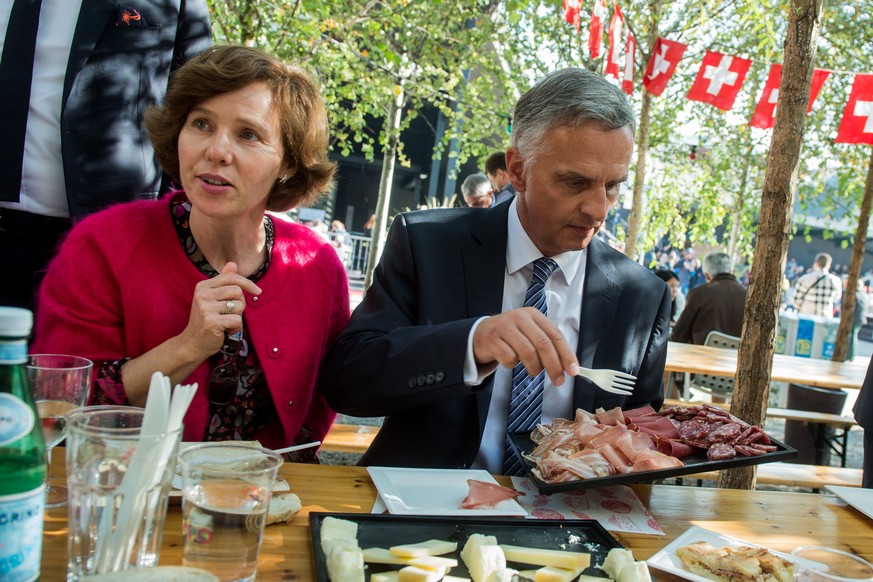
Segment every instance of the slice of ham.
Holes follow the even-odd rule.
[[[461,506],[464,509],[491,509],[501,502],[510,499],[514,499],[524,494],[513,489],[495,484],[472,479],[468,479],[469,492],[466,498],[462,501]]]

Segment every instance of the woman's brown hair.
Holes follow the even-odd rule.
[[[310,204],[328,189],[337,165],[327,157],[329,133],[326,113],[323,101],[313,77],[302,68],[284,63],[275,57],[257,48],[238,46],[216,46],[191,59],[174,73],[162,106],[150,106],[145,115],[145,124],[155,149],[157,159],[165,171],[176,181],[180,181],[178,138],[191,110],[207,99],[243,88],[253,83],[263,82],[271,89],[279,117],[283,144],[283,164],[291,170],[287,179],[277,181],[267,200],[267,210],[286,211],[300,204]]]

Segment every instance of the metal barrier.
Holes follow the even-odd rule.
[[[363,277],[366,272],[369,256],[371,238],[368,236],[353,234],[345,232],[330,232],[328,237],[335,248],[347,272],[350,277]]]

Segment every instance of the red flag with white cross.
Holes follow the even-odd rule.
[[[661,95],[674,72],[688,45],[658,37],[655,44],[643,78],[643,86],[656,97]]]
[[[852,143],[873,144],[873,74],[857,74],[854,79],[848,103],[847,102],[835,141],[839,143]]]
[[[707,50],[694,83],[687,95],[688,99],[707,103],[728,112],[732,107],[751,65],[751,60]]]
[[[580,32],[580,26],[581,0],[563,0],[563,17],[566,22],[573,25],[578,33]]]
[[[782,64],[772,64],[761,96],[749,124],[750,126],[765,129],[772,128],[775,117],[775,112],[781,81]],[[811,111],[814,102],[824,83],[832,71],[821,69],[815,69],[813,74],[807,111]]]
[[[623,64],[620,59],[620,47],[622,32],[623,16],[618,5],[614,3],[614,12],[608,28],[608,40],[609,46],[607,54],[607,61],[605,69],[605,74],[612,75],[616,78],[620,78],[620,72]]]
[[[602,48],[602,42],[604,30],[604,25],[606,14],[606,5],[605,0],[594,0],[594,7],[592,11],[591,21],[589,27],[589,36],[588,43],[590,58],[593,59],[599,58]]]
[[[625,53],[625,62],[622,83],[622,88],[626,94],[631,95],[633,91],[634,62],[636,45],[635,37],[629,33]]]

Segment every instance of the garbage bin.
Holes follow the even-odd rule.
[[[829,465],[831,448],[826,444],[834,438],[835,428],[819,424],[813,427],[804,422],[791,420],[786,420],[784,442],[798,451],[798,457],[790,462],[802,464],[823,465]],[[843,390],[823,389],[801,384],[788,384],[787,408],[792,409],[834,414],[841,414],[848,394]],[[822,445],[818,446],[814,437],[814,431],[822,430],[825,437]]]

